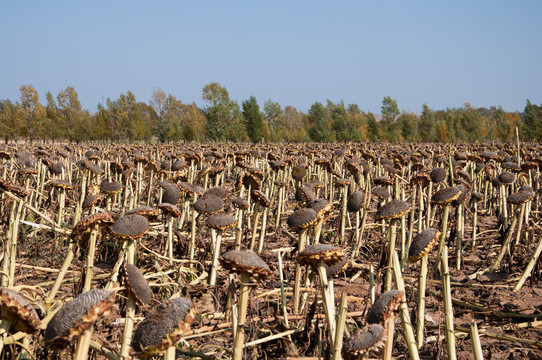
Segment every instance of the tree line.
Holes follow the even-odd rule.
[[[328,99],[326,103],[316,102],[305,113],[291,106],[284,106],[270,100],[265,101],[261,108],[254,95],[240,104],[231,99],[226,88],[218,83],[214,82],[206,85],[201,92],[206,106],[198,107],[195,103],[187,104],[158,88],[154,90],[148,103],[138,101],[133,93],[129,91],[114,100],[108,98],[105,104],[99,104],[96,113],[83,109],[74,88],[68,87],[57,94],[47,93],[44,106],[40,101],[38,91],[31,85],[23,85],[20,89],[20,98],[15,103],[8,99],[0,101],[0,136],[7,142],[24,138],[30,142],[67,140],[71,142],[94,141],[154,141],[165,142],[192,141],[266,141],[270,142],[287,141],[345,142],[350,141],[413,142],[486,141],[494,140],[509,141],[515,137],[515,127],[519,128],[521,140],[530,141],[542,139],[542,105],[532,104],[528,99],[523,112],[506,112],[500,107],[476,108],[467,103],[463,107],[435,110],[424,104],[420,115],[399,110],[396,100],[388,96],[383,99],[380,114],[363,111],[355,104],[334,103]]]

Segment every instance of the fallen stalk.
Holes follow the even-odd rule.
[[[542,313],[534,314],[531,315],[527,314],[521,314],[513,312],[505,312],[497,310],[491,310],[479,305],[474,304],[452,297],[451,299],[453,304],[457,306],[466,308],[488,315],[499,317],[525,319],[542,318]],[[427,288],[427,292],[434,296],[440,297],[441,299],[442,295],[441,292],[435,291]]]
[[[525,339],[509,335],[500,334],[488,332],[484,329],[479,329],[479,335],[494,339],[507,341],[514,342],[518,342],[532,346],[542,350],[542,342],[528,339]],[[470,334],[471,331],[470,328],[458,326],[455,326],[454,330],[458,332],[466,333]]]
[[[276,334],[275,334],[262,338],[249,342],[245,343],[244,348],[246,348],[250,347],[264,343],[281,338],[297,333],[303,331],[303,329],[291,329],[293,330],[289,330]]]

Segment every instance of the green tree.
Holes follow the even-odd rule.
[[[155,136],[163,143],[169,140],[169,133],[171,126],[168,120],[169,120],[166,113],[166,109],[167,95],[163,90],[159,88],[155,88],[151,96],[150,105],[154,111],[155,115],[155,119],[153,125],[152,131]]]
[[[365,132],[363,128],[361,113],[358,106],[350,104],[347,109],[342,100],[338,105],[328,101],[328,108],[331,113],[331,121],[336,140],[345,142],[352,141],[359,141],[364,139],[361,133],[362,129]]]
[[[334,136],[333,131],[330,125],[330,115],[326,108],[319,102],[315,102],[311,107],[307,115],[308,120],[310,125],[309,131],[309,135],[312,141],[321,142],[330,142],[334,141]]]
[[[248,140],[245,125],[244,118],[240,107],[237,102],[232,102],[232,119],[228,128],[226,132],[226,139],[230,141],[239,142]]]
[[[389,95],[383,98],[381,109],[382,115],[381,125],[390,141],[397,141],[398,132],[395,131],[395,125],[396,119],[400,113],[396,100],[391,98]]]
[[[11,140],[15,140],[19,130],[20,126],[20,120],[17,105],[12,103],[10,100],[0,100],[0,136],[3,137],[6,144]]]
[[[376,119],[374,115],[370,111],[367,115],[367,119],[368,135],[369,140],[373,142],[377,142],[383,140],[383,138],[382,129],[380,124]]]
[[[456,136],[461,140],[470,142],[478,140],[484,140],[485,126],[485,118],[480,109],[472,107],[470,103],[466,102],[463,109],[456,110],[458,118],[455,127]]]
[[[418,133],[418,117],[414,114],[403,111],[399,117],[397,122],[401,131],[401,135],[402,141],[415,142],[419,140]]]
[[[422,108],[422,112],[419,123],[419,130],[420,140],[424,142],[434,142],[436,139],[436,119],[433,111],[427,104],[423,104]]]
[[[340,104],[335,104],[328,100],[327,108],[331,115],[331,125],[337,141],[346,141],[349,139],[352,129],[348,121],[348,116],[347,111],[345,107],[344,102],[338,103]]]
[[[136,106],[137,101],[135,95],[129,91],[125,94],[121,94],[117,102],[117,114],[121,128],[122,138],[132,141],[135,139],[132,133],[134,118],[132,115],[132,113]]]
[[[458,127],[459,119],[459,113],[454,109],[447,108],[446,110],[442,110],[437,113],[437,119],[438,117],[437,126],[437,141],[443,142],[452,141],[458,139],[462,136],[463,130],[459,125]],[[443,122],[445,126],[441,126]],[[445,135],[443,138],[443,133]]]
[[[271,141],[278,141],[287,137],[285,132],[286,130],[285,113],[281,106],[278,102],[274,102],[268,99],[264,104],[264,112],[269,124],[269,128],[271,133]]]
[[[108,119],[109,115],[108,110],[100,103],[98,106],[98,112],[94,116],[93,122],[91,127],[93,135],[95,133],[96,138],[102,140],[111,139],[111,131],[109,127],[109,123]]]
[[[184,135],[184,123],[186,120],[186,106],[172,95],[166,95],[160,88],[156,88],[151,96],[151,100],[150,105],[155,115],[153,124],[152,125],[152,133],[162,142],[177,141],[182,139]]]
[[[500,107],[491,107],[490,110],[492,114],[493,121],[495,125],[494,127],[497,138],[504,142],[512,140],[515,138],[515,128],[519,119],[514,116],[509,115]]]
[[[22,125],[25,135],[27,135],[31,144],[36,136],[37,137],[42,136],[42,123],[45,116],[45,110],[39,101],[39,95],[35,88],[31,85],[23,85],[20,89],[20,103],[18,107],[18,112],[22,120]]]
[[[77,143],[84,141],[91,141],[99,139],[98,134],[94,131],[89,131],[90,129],[94,129],[93,122],[93,118],[88,110],[81,110],[77,117],[77,121],[73,125],[71,132],[71,141],[75,141]]]
[[[111,137],[116,141],[120,142],[123,140],[133,140],[131,133],[131,111],[135,108],[136,100],[135,95],[128,90],[127,94],[121,94],[117,100],[107,99],[108,117],[109,128],[111,129]]]
[[[59,93],[57,98],[60,111],[62,118],[63,116],[64,128],[65,132],[70,142],[74,141],[74,136],[75,128],[80,126],[79,122],[81,121],[82,112],[82,108],[79,100],[78,99],[78,95],[73,87],[69,86],[64,90]]]
[[[236,103],[231,100],[228,92],[225,87],[216,82],[213,82],[206,85],[203,89],[202,99],[209,104],[204,109],[207,119],[207,135],[210,140],[217,141],[221,141],[226,140],[228,133],[238,133],[238,128],[239,124],[235,124],[238,119],[235,119]],[[235,131],[231,127],[236,127]],[[237,104],[237,110],[239,107]]]
[[[533,139],[536,132],[536,125],[535,127],[536,120],[534,107],[530,100],[528,99],[522,116],[524,124],[524,131],[523,131],[525,138],[529,140]]]
[[[173,95],[169,95],[165,100],[164,105],[162,116],[163,119],[161,123],[162,129],[160,137],[160,141],[177,141],[183,139],[183,118],[185,117],[184,112],[184,104]]]
[[[259,106],[255,97],[251,96],[248,100],[243,101],[242,106],[243,111],[242,111],[245,121],[246,131],[249,138],[255,143],[262,141],[262,134],[263,126],[262,115]]]
[[[383,119],[386,121],[391,122],[395,121],[395,119],[400,113],[396,100],[391,98],[390,96],[387,96],[383,99],[381,108]]]
[[[121,94],[117,100],[111,101],[109,98],[107,102],[108,108],[108,119],[109,127],[112,131],[111,137],[117,141],[127,140],[130,141],[144,140],[148,140],[152,134],[152,124],[154,113],[152,107],[143,102],[137,102],[135,95],[129,91],[125,94]]]
[[[534,129],[535,127],[535,132],[533,138],[538,140],[542,138],[542,105],[538,106],[539,105],[533,105],[533,108],[535,116],[535,124]]]
[[[44,131],[45,136],[49,137],[54,143],[55,140],[64,136],[62,120],[62,117],[51,92],[47,92],[46,96],[47,102],[46,109],[46,113]]]

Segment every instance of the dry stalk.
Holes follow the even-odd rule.
[[[391,290],[392,283],[393,269],[393,253],[395,252],[396,238],[396,229],[399,219],[391,219],[389,230],[390,233],[389,237],[388,250],[388,266],[386,270],[385,291]]]
[[[332,359],[335,360],[341,360],[341,353],[343,342],[343,338],[345,327],[346,316],[347,308],[347,297],[345,292],[342,292],[339,307],[339,311],[337,315],[336,324],[336,329],[335,342],[333,346],[333,350]]]
[[[477,360],[483,360],[483,354],[477,325],[475,321],[474,320],[471,324],[471,333],[470,333],[473,349],[474,359]]]
[[[419,356],[416,339],[414,333],[413,327],[411,323],[410,318],[408,307],[406,301],[403,301],[400,306],[400,315],[403,333],[409,353],[410,359],[415,360],[419,360]],[[404,281],[400,269],[400,264],[398,256],[395,250],[392,255],[393,263],[393,269],[394,279],[396,284],[397,290],[401,291],[405,294],[405,288]]]
[[[296,267],[294,286],[294,293],[293,312],[296,316],[299,312],[299,302],[300,294],[301,278],[301,274],[302,266],[297,262]],[[298,254],[305,249],[307,240],[307,229],[300,229],[299,237]]]
[[[527,279],[530,277],[533,270],[542,251],[542,238],[541,238],[538,243],[534,253],[533,254],[529,262],[516,285],[513,290],[515,292],[519,291],[522,287]]]
[[[453,360],[457,359],[456,352],[455,341],[454,326],[453,321],[454,319],[451,292],[450,277],[448,263],[448,250],[446,245],[444,245],[441,259],[442,273],[442,281],[443,297],[445,316],[446,333],[445,334],[448,352],[448,359]]]

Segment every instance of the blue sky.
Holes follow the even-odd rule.
[[[186,103],[194,102],[203,107],[202,88],[210,82],[218,82],[228,90],[231,98],[240,103],[254,94],[261,106],[268,99],[306,111],[317,101],[356,103],[362,110],[379,112],[383,96],[396,98],[400,109],[420,113],[423,102],[435,109],[462,106],[466,101],[477,107],[501,106],[508,111],[523,110],[527,97],[535,104],[542,104],[542,1],[367,1],[7,1],[3,1],[0,25],[0,98],[18,102],[20,85],[31,84],[39,91],[41,103],[45,104],[45,92],[50,91],[54,95],[69,86],[75,87],[84,108],[94,112],[104,97],[114,99],[131,90],[139,101],[149,102],[153,90],[158,87]]]

